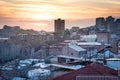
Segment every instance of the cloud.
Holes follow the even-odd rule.
[[[85,0],[0,0],[0,6],[1,4],[0,11],[0,21],[4,22],[11,22],[16,23],[14,22],[21,24],[22,22],[31,23],[35,25],[34,23],[39,23],[40,20],[43,24],[51,25],[51,23],[50,22],[59,17],[65,19],[73,21],[73,25],[74,24],[76,20],[77,24],[79,20],[83,19],[93,19],[97,17],[101,16],[105,17],[110,15],[115,16],[119,16],[120,12],[120,6],[119,8],[120,2],[119,0]],[[89,22],[88,23],[91,25]],[[83,21],[85,22],[87,21]],[[92,21],[91,23],[93,23]],[[84,24],[86,23],[82,23]],[[53,24],[52,25],[53,27]]]

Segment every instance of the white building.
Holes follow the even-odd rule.
[[[58,55],[58,62],[61,63],[72,62],[70,61],[78,60],[79,57],[79,59],[84,57],[86,54],[86,49],[82,48],[83,47],[78,46],[76,42],[72,41],[72,42],[63,46],[62,50],[62,54],[60,55]]]
[[[71,56],[72,57],[76,57],[81,58],[79,57],[83,56],[86,51],[87,50],[77,45],[77,43],[73,41],[73,42],[70,43],[66,45],[62,48],[62,55]]]
[[[33,79],[37,77],[44,76],[49,76],[51,74],[50,70],[44,69],[39,69],[41,68],[37,69],[36,69],[28,71],[28,78],[32,78]]]
[[[50,64],[45,64],[43,61],[42,63],[38,63],[32,66],[36,67],[45,68],[50,66]]]
[[[97,35],[81,35],[80,38],[81,36],[81,40],[89,42],[95,42],[97,38]]]
[[[111,59],[107,59],[107,66],[113,68],[117,70],[120,66],[120,58],[109,58]]]
[[[11,80],[26,80],[26,78],[16,77],[15,77]]]

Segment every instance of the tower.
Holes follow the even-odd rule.
[[[55,35],[56,33],[58,37],[60,37],[64,36],[65,26],[65,20],[63,20],[59,18],[58,19],[54,21]]]
[[[108,32],[115,32],[117,27],[115,25],[115,18],[111,17],[113,16],[108,16],[106,19],[106,25]]]
[[[96,27],[101,31],[105,31],[106,29],[105,25],[105,21],[104,17],[98,17],[100,18],[96,18]]]

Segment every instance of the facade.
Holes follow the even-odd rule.
[[[101,43],[95,42],[79,42],[78,45],[85,49],[87,49],[85,50],[87,51],[86,58],[90,58],[95,57],[95,56],[97,53],[97,52],[101,45]]]
[[[118,70],[120,65],[120,58],[111,58],[107,59],[107,66],[108,66],[114,69]]]
[[[83,48],[72,42],[71,43],[64,45],[62,49],[62,54],[60,55],[58,55],[58,62],[60,63],[64,63],[71,62],[75,60],[80,59],[84,57],[86,53],[86,49]]]
[[[61,54],[62,46],[42,46],[40,52],[39,52],[41,56],[41,58],[47,58],[49,56],[54,56],[52,55],[56,56],[54,55],[60,55]]]
[[[75,44],[69,43],[71,44],[65,45],[62,49],[62,55],[64,55],[74,57],[79,57],[83,56],[83,55],[86,51],[86,50]]]
[[[59,18],[58,19],[54,21],[55,33],[56,35],[60,36],[64,36],[65,24],[65,20],[63,20]]]
[[[103,43],[104,44],[108,44],[109,42],[109,32],[98,32],[97,35],[97,42]]]
[[[120,18],[118,19],[116,19],[116,25],[118,30],[120,30]]]
[[[115,53],[110,50],[100,50],[102,51],[98,51],[97,59],[98,58],[99,59],[105,59],[103,58],[107,59],[112,58],[116,56]]]
[[[98,17],[100,18],[96,18],[96,25],[99,30],[106,30],[105,25],[105,21],[104,17]]]
[[[70,30],[71,33],[76,32],[78,32],[79,28],[80,27],[72,27]]]
[[[113,32],[116,31],[117,28],[115,24],[115,18],[111,17],[113,16],[108,16],[106,19],[106,25],[109,32]]]
[[[96,18],[96,27],[97,27],[99,31],[106,31],[114,33],[115,32],[120,30],[120,26],[119,28],[120,24],[120,19],[119,18],[115,20],[115,18],[111,16],[109,16],[105,18],[104,17],[100,17]]]
[[[28,77],[32,79],[34,79],[41,76],[49,76],[51,74],[50,70],[44,69],[36,69],[28,71]]]

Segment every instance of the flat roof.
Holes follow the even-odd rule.
[[[68,59],[72,59],[84,61],[96,61],[93,59],[88,59],[76,57],[74,57],[63,55],[58,55],[57,57],[65,58]]]
[[[86,49],[79,47],[81,46],[73,45],[69,45],[70,48],[74,49],[74,50],[79,52],[80,51],[86,51]]]
[[[8,40],[10,38],[0,38],[0,40]]]
[[[103,44],[96,42],[79,42],[78,45],[85,45],[83,46],[88,45],[92,46],[90,45],[94,46],[92,45],[98,45],[99,46]]]
[[[55,64],[51,64],[51,66],[53,66],[63,68],[75,70],[79,69],[75,67],[74,66],[70,66],[68,65],[67,67],[67,65]]]
[[[59,55],[56,57],[68,58],[69,59],[73,59],[82,60],[82,59],[78,57],[74,57],[63,55]]]
[[[108,59],[105,60],[114,61],[120,61],[120,58],[110,58]]]

